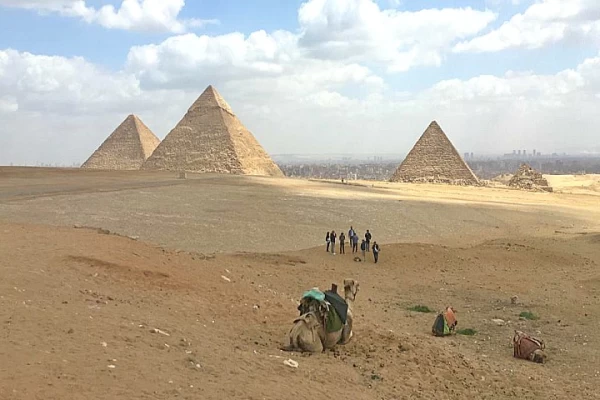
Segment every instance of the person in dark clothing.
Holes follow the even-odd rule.
[[[340,235],[339,239],[340,245],[340,254],[345,254],[345,234],[342,232]]]
[[[326,237],[326,252],[329,252],[330,244],[330,232],[327,232]]]
[[[334,230],[330,233],[331,251],[334,256],[336,254],[335,251],[336,238],[337,236]]]
[[[362,261],[364,262],[366,258],[366,254],[365,254],[367,247],[366,242],[363,238],[361,245],[362,257]]]
[[[370,250],[370,244],[372,237],[372,236],[369,230],[367,230],[365,234],[365,239],[367,247],[366,250],[368,253]]]
[[[353,238],[355,234],[355,232],[352,226],[351,226],[348,232],[348,239],[351,244],[353,239]]]
[[[351,239],[352,243],[352,252],[353,254],[358,252],[358,235],[355,233]]]
[[[373,250],[374,262],[377,263],[378,261],[378,257],[380,250],[379,246],[376,241],[373,243],[372,250]]]

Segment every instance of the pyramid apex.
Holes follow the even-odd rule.
[[[202,93],[189,109],[188,112],[194,110],[194,109],[219,107],[230,114],[234,115],[233,111],[229,105],[220,94],[213,85],[208,85]]]

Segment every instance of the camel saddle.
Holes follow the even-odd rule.
[[[538,363],[543,363],[545,358],[543,351],[545,348],[545,343],[541,340],[533,337],[521,331],[515,330],[515,334],[513,338],[514,357],[531,361]]]
[[[322,292],[312,288],[310,291],[305,292],[298,307],[301,316],[310,311],[318,311],[322,315],[327,317],[325,322],[328,332],[337,331],[345,324],[347,319],[348,305],[344,299],[335,292],[330,290]]]

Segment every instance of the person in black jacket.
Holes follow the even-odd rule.
[[[361,245],[362,257],[362,261],[364,262],[366,258],[366,254],[365,254],[367,247],[366,241],[363,238]]]
[[[379,246],[376,241],[373,243],[372,250],[373,250],[374,262],[377,263],[378,261],[378,257],[380,250]]]
[[[342,232],[339,237],[340,245],[340,254],[345,254],[345,236],[344,232]]]
[[[336,235],[335,231],[331,231],[330,235],[331,247],[332,254],[335,255],[335,248],[337,233]]]
[[[330,244],[330,232],[327,232],[326,237],[326,252],[329,252]]]
[[[370,244],[372,237],[372,236],[369,230],[367,230],[365,234],[366,247],[366,251],[369,252],[370,250]]]

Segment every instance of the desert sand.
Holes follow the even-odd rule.
[[[192,174],[184,180],[169,172],[118,172],[0,167],[0,399],[309,399],[326,395],[363,399],[496,399],[513,398],[536,399],[597,398],[600,370],[598,322],[600,285],[600,198],[568,189],[554,193],[532,193],[500,188],[360,182],[352,185],[291,179]],[[318,355],[283,353],[278,349],[295,316],[298,297],[309,287],[328,288],[332,282],[340,284],[345,277],[360,280],[360,289],[355,306],[355,335],[349,344]],[[333,256],[324,252],[324,237],[327,230],[347,231],[351,224],[361,233],[368,228],[382,247],[380,264],[353,262],[351,254]],[[477,330],[474,336],[431,337],[430,329],[436,314],[408,311],[413,305],[425,305],[437,311],[451,304],[457,311],[459,327]],[[512,358],[511,338],[517,328],[546,340],[548,363],[540,365]],[[522,321],[518,314],[529,311],[540,318]],[[297,370],[282,364],[288,357],[300,363]]]

